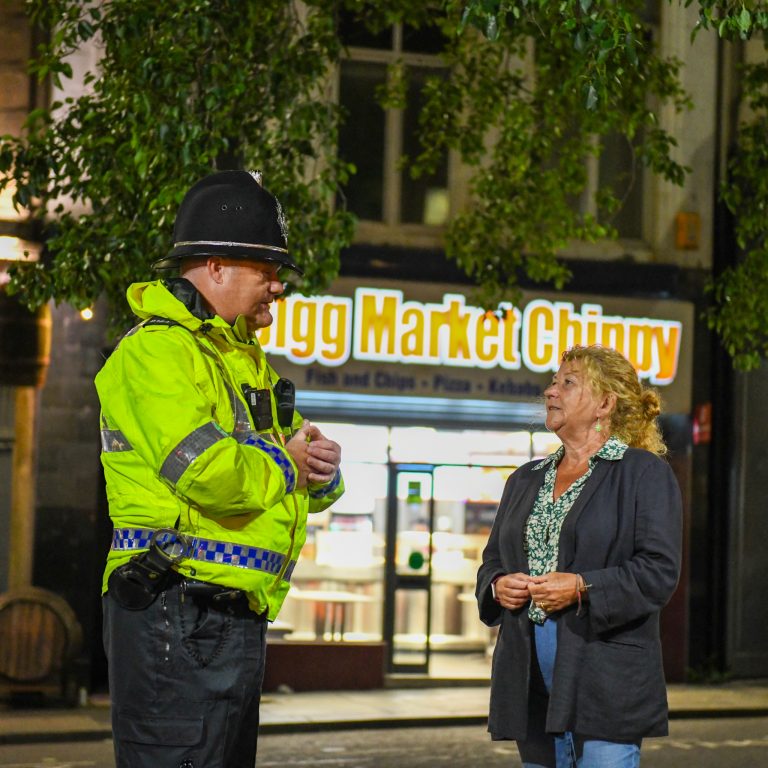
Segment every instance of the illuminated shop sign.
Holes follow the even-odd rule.
[[[535,373],[556,372],[563,351],[575,344],[600,344],[620,350],[635,366],[640,376],[656,386],[674,382],[678,366],[682,329],[681,321],[604,314],[602,304],[591,302],[578,305],[568,301],[531,300],[521,309],[510,304],[502,304],[497,315],[466,304],[463,294],[445,293],[440,304],[406,300],[401,290],[362,287],[355,290],[354,298],[337,296],[307,297],[296,295],[276,303],[273,324],[259,332],[264,349],[300,365],[340,366],[350,360],[407,364],[436,365],[478,369],[528,370]]]

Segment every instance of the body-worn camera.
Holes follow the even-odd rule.
[[[128,562],[114,570],[110,575],[108,581],[108,593],[122,607],[131,610],[141,610],[147,608],[167,586],[173,571],[173,566],[187,555],[187,546],[178,532],[172,529],[160,529],[153,533],[148,550],[133,556]],[[160,543],[159,534],[166,534]]]
[[[292,426],[295,407],[295,387],[292,381],[281,377],[275,385],[273,390],[276,398],[276,407],[279,425],[283,428],[288,428]]]
[[[269,389],[258,389],[242,383],[241,387],[249,409],[256,431],[262,431],[271,429],[274,427]],[[288,428],[292,425],[295,406],[295,386],[291,381],[285,378],[280,378],[273,388],[278,423],[281,428]]]
[[[273,425],[273,419],[271,406],[270,393],[268,389],[258,389],[254,387],[250,387],[244,384],[242,388],[256,430],[261,431],[271,429]]]

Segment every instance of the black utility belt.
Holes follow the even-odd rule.
[[[114,569],[108,580],[108,594],[121,606],[129,610],[143,610],[150,606],[160,593],[173,586],[177,586],[183,594],[220,606],[240,604],[247,606],[247,596],[243,590],[185,577],[174,568],[185,556],[185,547],[178,547],[175,539],[161,540],[160,534],[169,533],[169,528],[152,532],[148,549],[135,555],[126,563]]]
[[[243,590],[181,576],[179,573],[175,577],[171,579],[171,583],[177,583],[180,591],[185,595],[204,600],[209,600],[215,603],[229,604],[240,601],[247,601],[247,595]]]
[[[210,610],[225,612],[229,614],[247,617],[257,622],[265,622],[269,619],[267,609],[258,615],[250,607],[247,594],[244,590],[190,578],[174,572],[174,576],[170,580],[173,587],[177,588],[183,599],[188,597]]]

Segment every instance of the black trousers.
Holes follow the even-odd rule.
[[[108,664],[116,768],[254,768],[256,756],[260,700],[266,649],[266,617],[249,611],[245,598],[220,604],[205,596],[190,597],[177,585],[171,586],[144,610],[127,610],[106,595],[103,599],[104,618],[103,635]]]

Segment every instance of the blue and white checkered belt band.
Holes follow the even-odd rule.
[[[188,557],[195,560],[233,566],[253,570],[257,570],[277,575],[285,562],[285,555],[267,549],[185,535],[185,543],[189,545]],[[154,530],[139,528],[115,528],[113,534],[111,549],[116,550],[138,550],[148,548]],[[162,532],[156,536],[156,541],[161,545],[177,540],[172,532]],[[291,560],[283,576],[283,581],[289,581],[297,561]]]

